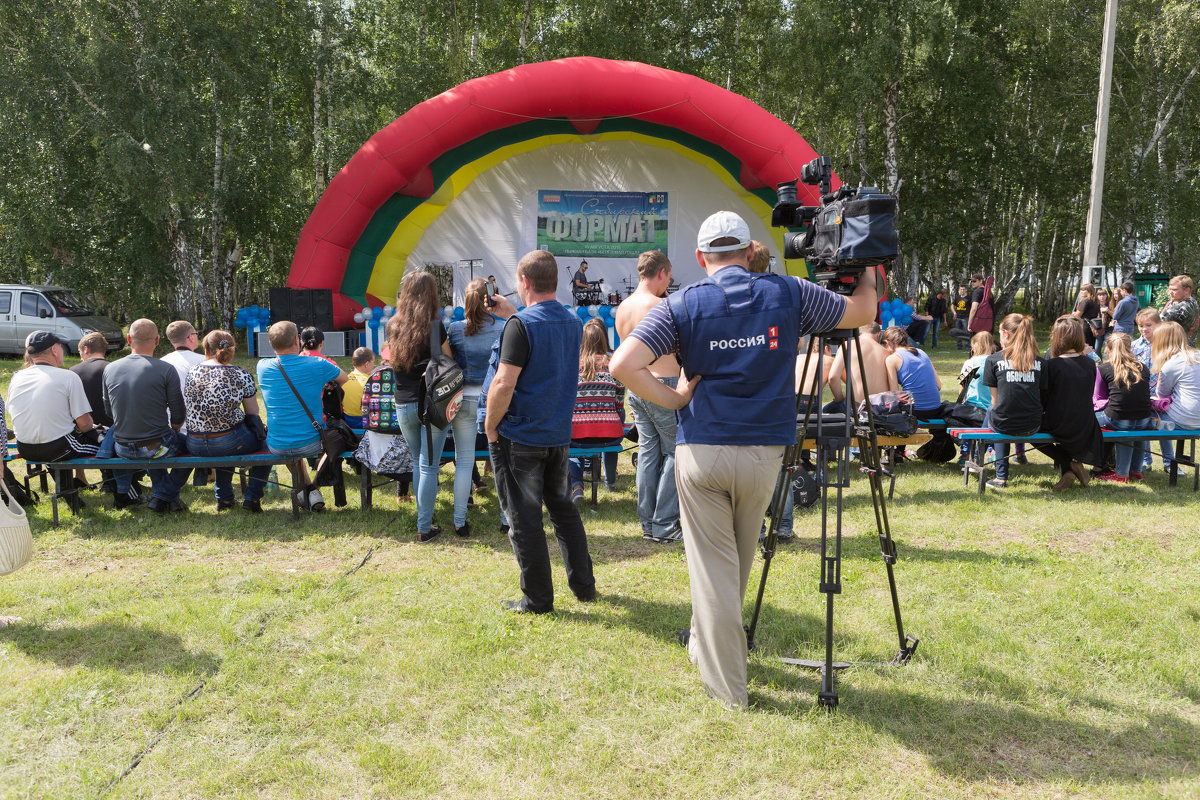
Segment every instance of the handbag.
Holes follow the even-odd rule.
[[[305,412],[318,435],[324,452],[331,459],[338,459],[346,450],[346,444],[341,433],[331,428],[321,426],[310,411],[283,368],[281,359],[276,360],[282,375]]]
[[[0,509],[0,575],[11,573],[29,562],[33,554],[33,543],[30,527],[24,510],[0,482],[0,495],[3,499]]]
[[[253,414],[246,414],[244,418],[244,427],[256,438],[258,449],[262,449],[266,441],[266,429],[260,416]]]

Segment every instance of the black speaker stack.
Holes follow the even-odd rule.
[[[295,289],[284,287],[270,289],[270,318],[272,323],[284,320],[291,320],[301,329],[308,326],[314,326],[323,331],[334,331],[332,293],[331,289]]]

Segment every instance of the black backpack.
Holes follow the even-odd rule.
[[[430,356],[425,369],[418,397],[418,418],[424,424],[444,430],[450,424],[457,413],[462,402],[464,381],[462,369],[453,358],[442,353],[437,337],[438,321],[433,320],[430,329]],[[432,450],[432,431],[427,429],[429,449]],[[433,463],[432,452],[429,463]]]

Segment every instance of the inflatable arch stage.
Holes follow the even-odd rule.
[[[361,307],[393,304],[404,270],[430,263],[456,264],[467,259],[481,259],[476,278],[495,273],[503,291],[514,288],[516,260],[537,245],[536,190],[665,192],[670,201],[667,213],[668,250],[678,282],[685,283],[703,276],[694,256],[696,229],[709,213],[726,207],[744,214],[755,237],[781,251],[783,232],[768,226],[777,182],[792,180],[816,153],[792,128],[751,101],[698,78],[639,63],[583,57],[526,65],[466,82],[416,106],[372,137],[332,180],[302,230],[287,283],[290,288],[332,289],[335,327],[350,327]],[[614,271],[636,277],[635,261],[589,258],[589,278],[604,277],[614,285]],[[569,300],[569,275],[578,261],[561,257],[560,300]],[[816,188],[800,185],[800,201],[817,204]],[[803,261],[788,262],[788,271],[805,275]],[[455,276],[460,292],[467,276]]]

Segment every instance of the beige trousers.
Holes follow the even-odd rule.
[[[784,446],[733,446],[685,444],[676,449],[676,477],[692,598],[691,632],[688,647],[689,658],[699,667],[701,678],[710,695],[734,707],[747,707],[747,645],[742,619],[743,599],[757,548],[758,534],[780,470]]]

